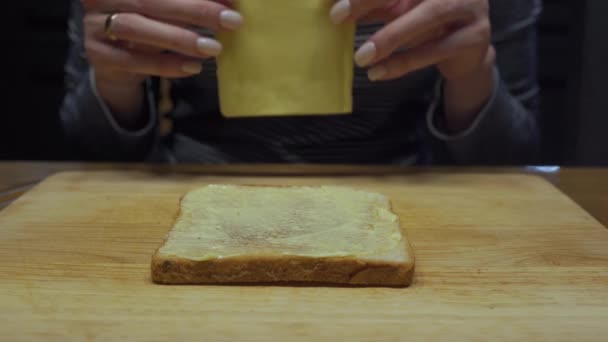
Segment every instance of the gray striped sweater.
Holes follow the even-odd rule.
[[[538,90],[536,75],[536,38],[535,23],[541,10],[541,0],[490,0],[494,42],[498,61],[495,70],[498,81],[490,100],[470,127],[457,135],[446,134],[441,127],[441,95],[440,78],[435,68],[428,68],[389,82],[369,82],[364,69],[356,68],[353,87],[354,108],[351,116],[224,119],[219,111],[215,62],[211,59],[205,61],[203,74],[173,81],[171,95],[175,106],[168,116],[174,126],[169,134],[160,134],[158,107],[158,81],[152,77],[146,82],[147,124],[141,130],[129,131],[117,124],[109,110],[97,93],[92,68],[87,62],[83,47],[82,6],[80,1],[73,0],[69,26],[70,49],[65,71],[67,91],[60,113],[65,133],[82,159],[114,161],[142,161],[172,163],[283,163],[436,164],[517,164],[534,162],[539,143],[537,124]],[[355,46],[360,47],[380,26],[359,26]]]

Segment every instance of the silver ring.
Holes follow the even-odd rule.
[[[112,25],[114,21],[118,15],[118,13],[112,13],[106,17],[104,28],[104,32],[105,34],[110,40],[115,41],[118,39],[112,31]]]

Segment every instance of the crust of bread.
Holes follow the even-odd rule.
[[[414,271],[414,263],[407,263],[376,261],[353,258],[319,258],[292,256],[239,257],[198,261],[181,258],[167,257],[155,254],[152,260],[151,268],[153,282],[160,284],[249,284],[253,283],[314,284],[331,284],[387,286],[409,286],[412,282]]]
[[[309,257],[293,255],[262,255],[240,256],[199,260],[164,255],[159,251],[169,238],[168,233],[161,245],[152,256],[151,265],[151,278],[154,283],[165,285],[287,285],[371,286],[404,287],[412,285],[415,269],[415,258],[412,248],[407,239],[400,222],[403,238],[401,243],[383,255],[376,255],[372,257]],[[175,223],[180,219],[179,209],[175,217]],[[179,199],[184,200],[185,195]]]

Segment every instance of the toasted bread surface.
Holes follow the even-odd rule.
[[[389,200],[383,194],[334,186],[308,187],[270,187],[231,185],[208,185],[191,191],[182,198],[179,213],[174,225],[152,259],[152,277],[155,282],[167,284],[260,283],[284,282],[329,283],[363,285],[410,285],[414,269],[413,252],[401,228],[398,216],[392,212]]]

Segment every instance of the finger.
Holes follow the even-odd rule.
[[[330,17],[335,24],[338,24],[348,20],[354,20],[373,10],[394,2],[394,0],[338,0],[332,7],[330,11]]]
[[[84,16],[84,28],[86,40],[111,40],[105,33],[105,18],[102,19],[100,14],[89,14]],[[120,40],[116,40],[111,42],[112,44],[126,49],[144,52],[161,52],[162,49],[137,43],[130,41]]]
[[[141,45],[154,47],[163,50],[167,50],[188,56],[195,57],[199,57],[218,56],[222,49],[221,43],[213,39],[199,36],[198,34],[190,30],[162,22],[147,18],[138,14],[130,13],[117,14],[111,25],[112,34],[120,41],[126,41]],[[99,36],[105,36],[103,24],[105,18],[100,15],[94,15],[88,20],[98,23],[91,23],[91,26],[97,24]]]
[[[100,69],[107,69],[120,70],[126,72],[144,75],[173,78],[180,77],[188,77],[202,72],[202,65],[199,60],[172,54],[148,53],[133,51],[114,46],[93,40],[87,40],[86,45],[87,56],[90,63]]]
[[[362,45],[355,55],[355,62],[361,67],[376,63],[390,55],[396,50],[408,45],[417,40],[419,36],[426,34],[430,31],[441,29],[455,22],[459,23],[469,21],[475,18],[473,12],[467,8],[470,1],[464,0],[427,0],[387,25],[382,29],[374,34],[369,41]]]
[[[334,23],[338,24],[347,20],[359,20],[365,18],[366,21],[380,20],[385,21],[394,18],[416,6],[421,0],[341,0],[336,2],[330,11],[330,16]]]
[[[91,12],[114,13],[119,12],[132,13],[136,13],[163,21],[169,21],[192,26],[208,28],[214,31],[223,30],[233,30],[238,28],[242,25],[243,19],[239,13],[231,9],[226,1],[221,2],[206,0],[149,0],[145,1],[127,0],[107,0],[103,1],[95,0],[84,0],[87,11]]]
[[[490,40],[490,34],[485,22],[481,22],[476,25],[469,26],[445,38],[427,43],[419,47],[412,50],[396,54],[372,68],[368,72],[368,76],[370,80],[374,81],[394,79],[424,68],[435,65],[467,52],[476,50],[483,51],[479,56],[485,55],[485,49],[479,47],[488,47]]]

